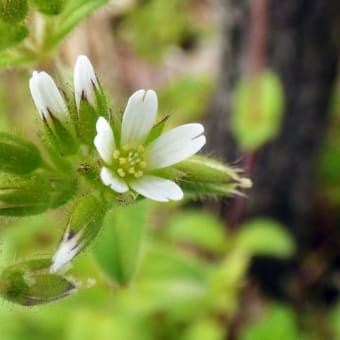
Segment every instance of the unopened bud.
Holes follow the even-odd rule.
[[[241,177],[238,170],[212,159],[201,156],[194,156],[186,160],[175,165],[174,167],[181,172],[181,187],[191,192],[204,195],[205,194],[209,195],[213,194],[220,195],[228,195],[238,193],[237,189],[246,189],[251,188],[252,184],[250,179]]]
[[[97,119],[101,116],[107,116],[106,100],[96,76],[92,65],[89,59],[85,55],[80,55],[77,59],[74,70],[74,79],[75,99],[78,116],[78,127],[77,131],[80,139],[85,143],[92,145],[96,132],[95,128]]]
[[[57,250],[53,257],[53,263],[50,269],[51,273],[57,272],[63,267],[72,261],[72,260],[77,254],[88,246],[98,233],[102,225],[106,210],[102,202],[93,195],[89,195],[77,202],[68,222],[62,238]]]
[[[29,173],[41,166],[42,162],[41,156],[39,151],[35,145],[21,138],[11,135],[7,133],[0,133],[0,171],[21,174]]]
[[[0,275],[0,296],[14,303],[26,306],[30,306],[47,303],[60,299],[76,292],[76,287],[74,283],[62,276],[50,273],[48,270],[51,264],[51,259],[34,259],[12,265],[6,268]]]
[[[72,120],[64,99],[57,87],[53,79],[45,72],[40,72],[34,71],[29,83],[31,94],[34,102],[42,119],[45,124],[46,129],[45,134],[52,144],[56,144],[63,154],[73,154],[77,149],[77,144],[74,137],[75,132]]]

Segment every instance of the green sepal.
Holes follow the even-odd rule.
[[[54,256],[54,259],[58,259],[61,252],[64,257],[64,249],[70,248],[73,253],[72,257],[68,258],[67,261],[70,261],[90,244],[97,235],[102,226],[107,209],[106,204],[93,195],[88,195],[78,201],[75,205],[69,219],[64,232],[58,248]],[[57,263],[57,265],[53,267],[52,271],[57,271],[67,263]]]
[[[109,117],[109,107],[107,101],[107,99],[105,95],[102,87],[100,83],[98,81],[98,87],[94,86],[94,90],[96,98],[96,111],[97,111],[99,116],[102,116],[106,118],[107,120]]]
[[[78,122],[77,131],[79,139],[85,144],[93,146],[93,142],[96,134],[96,122],[99,117],[97,112],[95,108],[83,97],[80,101]]]
[[[227,196],[231,196],[237,194],[241,194],[238,190],[239,186],[237,183],[233,183],[227,184],[222,185],[217,183],[202,183],[183,180],[180,180],[179,183],[184,192],[190,194],[201,197]]]
[[[162,133],[165,125],[170,116],[168,115],[161,120],[161,121],[154,125],[149,134],[144,144],[147,145],[149,144],[159,137]]]
[[[0,174],[0,215],[9,216],[24,216],[38,214],[43,212],[50,208],[53,208],[59,206],[69,199],[73,195],[76,184],[72,181],[72,177],[62,178],[43,170],[38,170],[28,175],[19,175]]]
[[[46,124],[42,124],[42,127],[40,132],[40,136],[41,142],[50,159],[54,163],[55,167],[63,171],[71,171],[70,165],[64,156],[65,156],[64,151],[58,140],[51,130]]]
[[[0,275],[0,295],[7,300],[20,305],[29,306],[37,305],[51,302],[67,296],[75,292],[76,288],[74,283],[62,276],[56,274],[52,274],[48,271],[51,265],[51,259],[34,259],[12,265],[6,268]]]
[[[5,22],[12,24],[18,23],[19,22],[23,20],[27,14],[28,11],[27,0],[1,0],[0,3],[0,19]]]
[[[187,178],[191,180],[207,182],[214,183],[229,183],[233,181],[239,181],[240,177],[239,173],[234,169],[214,159],[202,156],[193,156],[188,159],[174,165],[175,168],[185,173]]]
[[[31,0],[31,1],[38,11],[46,15],[50,15],[52,16],[57,15],[61,13],[63,9],[65,4],[65,0]]]
[[[18,44],[19,43],[27,37],[29,32],[26,26],[21,24],[13,24],[7,23],[0,21],[0,51]]]
[[[55,142],[58,148],[63,155],[70,155],[76,153],[78,149],[79,145],[73,134],[73,127],[71,121],[62,123],[57,119],[52,116],[52,120],[50,127],[54,136],[53,142]]]
[[[191,193],[194,193],[200,195],[224,195],[228,196],[237,193],[237,188],[247,189],[252,186],[251,180],[247,178],[241,177],[238,171],[216,160],[201,156],[192,156],[192,157],[184,161],[174,165],[173,168],[182,173],[183,175],[179,178],[181,187]]]
[[[35,145],[28,141],[19,137],[6,133],[0,131],[0,171],[8,172],[12,173],[23,174],[29,173],[36,169],[42,165],[42,159],[40,153],[38,149]]]

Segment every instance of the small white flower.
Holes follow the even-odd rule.
[[[88,58],[84,55],[80,55],[77,59],[75,64],[74,71],[74,82],[75,98],[77,109],[79,112],[80,102],[82,99],[86,99],[92,106],[96,106],[96,101],[95,88],[99,87],[97,79],[92,65]]]
[[[101,170],[100,175],[102,182],[118,193],[125,193],[131,188],[136,192],[152,200],[163,202],[182,199],[183,193],[181,189],[174,181],[149,174],[150,171],[167,167],[189,158],[200,150],[206,142],[203,125],[197,123],[193,124],[186,124],[173,129],[160,136],[146,146],[145,142],[154,124],[157,112],[158,103],[156,93],[152,90],[138,90],[130,97],[123,115],[120,141],[115,140],[113,130],[105,118],[100,117],[96,123],[97,135],[93,141],[104,164]]]
[[[64,100],[51,76],[50,76],[45,72],[40,72],[34,71],[32,76],[29,82],[30,91],[34,102],[43,120],[48,123],[52,120],[52,116],[62,122],[65,122],[69,120],[69,115],[67,107]]]

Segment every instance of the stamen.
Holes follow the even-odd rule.
[[[137,178],[141,178],[139,177],[143,176],[143,171],[139,170],[140,171],[135,172],[134,176]]]
[[[117,171],[118,175],[121,177],[125,177],[126,173],[125,172],[122,168],[118,168]]]
[[[120,151],[119,150],[115,150],[113,153],[113,157],[114,159],[118,159],[119,155],[120,155]]]

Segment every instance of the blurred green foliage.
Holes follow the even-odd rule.
[[[279,131],[281,124],[281,119],[284,108],[284,95],[281,82],[277,75],[271,71],[268,70],[259,75],[249,76],[245,79],[241,79],[236,87],[234,97],[232,120],[231,121],[233,132],[237,141],[244,150],[251,151],[257,150],[267,142],[276,136]]]

